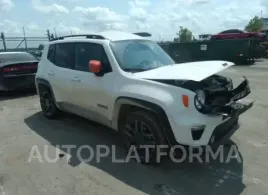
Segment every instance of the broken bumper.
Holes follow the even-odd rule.
[[[222,105],[210,105],[206,112],[201,112],[196,109],[190,109],[186,112],[180,112],[172,114],[172,118],[169,118],[170,125],[177,143],[190,146],[204,146],[212,143],[218,142],[230,138],[233,134],[239,127],[238,120],[240,115],[244,113],[254,105],[254,101],[249,104],[242,104],[239,100],[247,96],[251,92],[248,81],[245,77],[245,79],[239,86],[234,89],[227,91],[220,91],[213,94],[214,97],[225,97],[227,103]]]
[[[226,114],[227,113],[223,114],[223,120],[227,120],[225,122],[217,126],[214,130],[209,141],[209,144],[219,143],[224,142],[224,141],[229,139],[239,128],[240,126],[238,121],[239,117],[239,116],[251,108],[254,104],[254,102],[249,103],[251,104],[234,103],[228,107],[230,111],[230,113]]]
[[[211,115],[207,115],[192,111],[192,112],[182,114],[177,116],[176,119],[170,120],[170,122],[172,129],[176,142],[171,144],[173,145],[180,144],[190,146],[202,146],[209,145],[223,141],[230,138],[234,134],[237,129],[238,131],[239,125],[238,121],[240,115],[244,113],[251,108],[254,104],[254,102],[247,104],[238,103],[236,102],[224,107],[226,109],[220,113]]]

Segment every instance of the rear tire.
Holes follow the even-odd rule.
[[[40,90],[40,102],[42,111],[45,117],[49,119],[54,119],[58,117],[60,112],[57,107],[54,101],[54,99],[52,95],[50,90],[46,88],[44,88]]]
[[[131,156],[135,156],[133,149],[136,149],[139,158],[134,160],[143,164],[154,164],[163,162],[165,155],[161,155],[159,154],[167,153],[169,148],[167,141],[162,130],[163,126],[161,123],[153,113],[141,110],[132,110],[122,119],[119,125],[120,134],[123,141],[124,147],[128,153],[131,153]],[[144,148],[149,145],[148,149]],[[145,146],[142,149],[141,146]]]

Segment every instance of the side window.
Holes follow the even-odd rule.
[[[73,67],[73,57],[74,59],[73,44],[71,43],[60,43],[55,45],[56,53],[54,63],[55,65],[63,68],[67,68],[72,69]]]
[[[55,46],[53,43],[51,46],[50,44],[47,55],[47,59],[51,62],[54,63],[55,55]]]
[[[104,50],[103,48],[102,62],[102,66],[103,70],[105,73],[112,72],[112,70],[109,60],[105,51]]]
[[[106,73],[109,70],[111,70],[109,61],[105,52],[102,45],[93,43],[76,43],[75,46],[75,69],[81,71],[89,72],[89,69],[88,64],[90,60],[97,60],[102,62],[102,66]]]

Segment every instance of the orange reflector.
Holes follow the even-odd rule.
[[[187,107],[189,106],[189,97],[187,95],[183,95],[182,97],[182,101],[184,106]]]

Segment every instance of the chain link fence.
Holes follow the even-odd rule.
[[[39,45],[47,41],[48,41],[48,37],[9,37],[4,35],[6,34],[2,33],[1,32],[0,41],[0,52],[11,51],[19,51],[34,52],[38,50]]]

